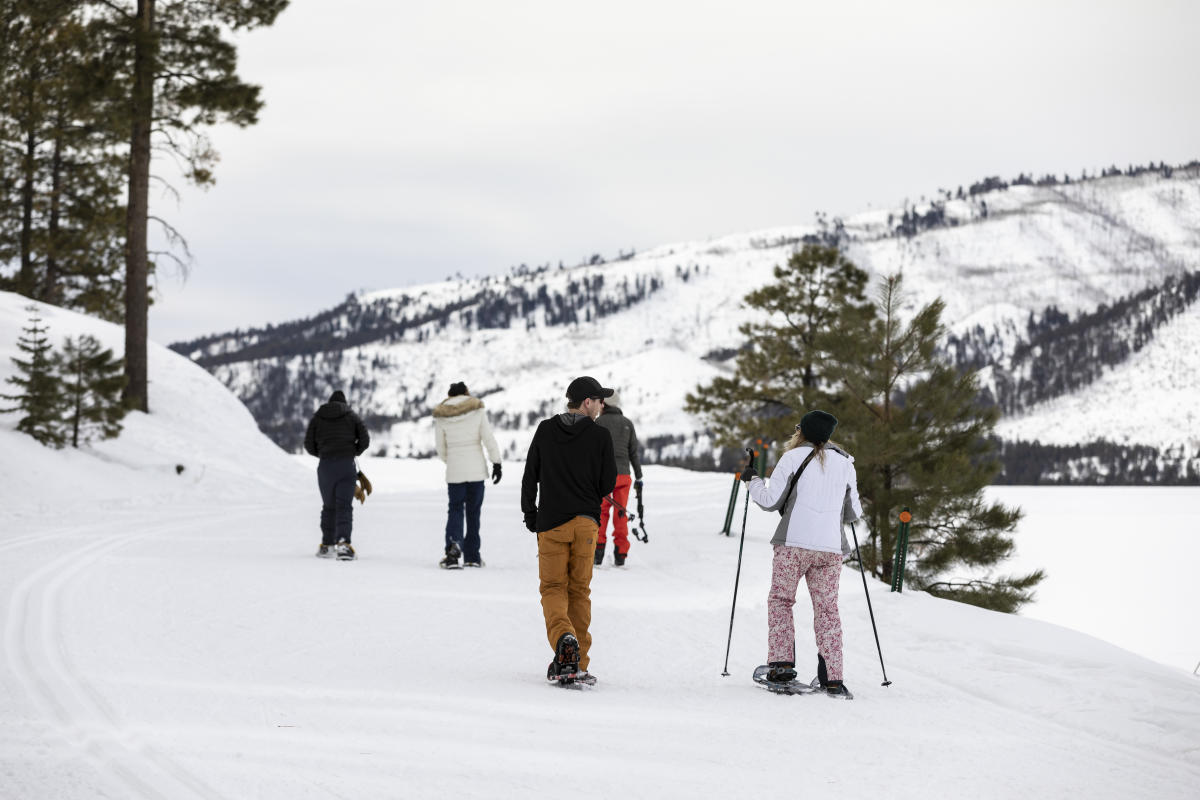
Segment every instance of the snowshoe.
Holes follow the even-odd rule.
[[[582,688],[582,686],[595,686],[597,677],[585,670],[561,671],[557,659],[550,662],[547,672],[547,678],[548,682],[564,687]]]
[[[485,566],[485,562],[481,559],[474,561],[464,561],[463,566],[467,568],[481,568]]]
[[[332,545],[321,544],[315,555],[319,558],[329,559],[334,557],[334,546]]]
[[[766,665],[761,665],[755,669],[752,676],[754,681],[768,690],[774,693],[791,695],[796,694],[809,694],[820,690],[795,679],[795,670],[790,668]],[[777,677],[785,677],[790,673],[793,678],[786,680],[770,680],[769,676],[773,673]]]
[[[343,540],[333,547],[337,560],[348,561],[356,559],[356,554],[354,549],[350,543]]]

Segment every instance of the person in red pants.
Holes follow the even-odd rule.
[[[596,422],[612,434],[618,476],[611,496],[621,508],[629,508],[628,499],[631,485],[640,490],[642,483],[642,471],[638,454],[638,442],[634,425],[622,412],[618,394],[604,400],[603,412]],[[597,567],[604,562],[608,519],[611,514],[613,520],[614,562],[616,566],[624,566],[629,549],[628,532],[629,518],[605,498],[601,505],[598,539],[594,563]]]

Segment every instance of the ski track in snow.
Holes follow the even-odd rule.
[[[127,729],[106,699],[72,666],[62,628],[62,597],[70,583],[104,557],[150,535],[168,535],[179,530],[213,524],[214,520],[204,520],[115,534],[109,531],[128,527],[128,521],[112,522],[68,533],[30,534],[3,542],[4,547],[26,547],[70,535],[84,540],[25,576],[12,591],[5,622],[5,648],[10,672],[56,727],[56,736],[68,746],[82,753],[119,791],[116,796],[147,798],[201,798],[215,800],[223,796],[152,747],[144,737]]]

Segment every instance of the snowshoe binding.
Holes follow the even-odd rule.
[[[752,677],[755,682],[773,693],[790,695],[797,694],[808,694],[817,691],[809,684],[804,683],[796,679],[796,672],[793,666],[789,664],[774,663],[766,665],[761,665],[754,670]]]
[[[330,559],[335,557],[334,549],[334,545],[321,544],[316,554],[318,558]]]
[[[334,550],[337,560],[346,561],[356,560],[356,554],[354,549],[349,542],[343,540],[334,545]]]

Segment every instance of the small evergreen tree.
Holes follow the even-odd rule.
[[[747,343],[738,354],[733,377],[718,377],[687,395],[685,409],[706,419],[721,445],[733,447],[757,439],[784,441],[792,434],[797,415],[814,407],[828,405],[832,388],[827,370],[834,364],[855,360],[861,337],[875,311],[865,293],[869,275],[844,257],[836,247],[808,243],[791,256],[784,267],[774,267],[775,282],[746,295],[745,304],[768,315],[766,322],[748,321],[739,328]]]
[[[18,349],[27,354],[28,359],[12,358],[18,369],[19,374],[11,376],[6,380],[20,388],[20,394],[0,395],[4,399],[16,402],[16,406],[0,409],[0,413],[23,413],[16,429],[28,434],[44,445],[59,448],[65,444],[65,436],[62,429],[61,416],[63,405],[62,389],[52,367],[51,347],[46,335],[48,329],[42,325],[33,306],[27,308],[32,314],[18,341]]]
[[[1021,516],[1020,510],[985,501],[983,491],[1001,469],[992,433],[1000,412],[981,403],[975,371],[960,372],[938,355],[946,334],[940,320],[944,305],[939,298],[923,308],[905,325],[900,320],[900,276],[886,278],[878,299],[879,319],[870,327],[870,352],[858,362],[841,362],[836,380],[843,394],[832,407],[843,423],[839,432],[855,457],[860,494],[863,498],[867,534],[861,550],[863,567],[885,581],[891,581],[898,514],[906,506],[912,511],[905,582],[932,594],[1010,613],[1032,598],[1032,588],[1045,577],[1041,569],[1021,576],[943,580],[955,568],[968,569],[974,577],[1011,556],[1014,546],[1010,536]]]
[[[112,349],[102,350],[99,341],[92,336],[84,334],[76,340],[69,337],[65,340],[62,353],[54,355],[54,364],[62,378],[62,387],[65,403],[65,422],[70,430],[70,444],[77,449],[81,440],[86,443],[97,435],[101,438],[112,438],[118,435],[122,428],[121,422],[127,410],[121,400],[121,392],[125,383],[122,360],[114,358]]]

